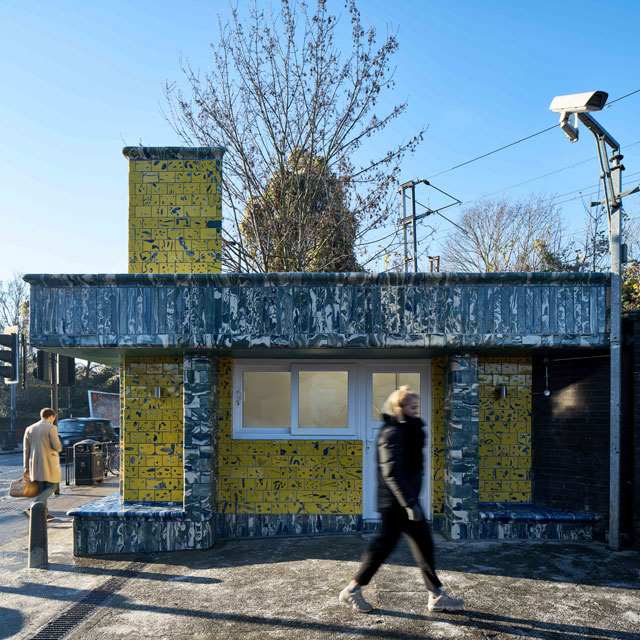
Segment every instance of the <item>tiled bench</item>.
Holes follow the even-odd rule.
[[[514,504],[480,503],[478,515],[480,538],[499,539],[592,539],[594,535],[594,529],[602,519],[597,513],[579,512],[533,504]]]
[[[68,512],[68,516],[73,516],[74,556],[88,556],[127,553],[197,549],[205,549],[211,547],[215,541],[215,535],[211,514],[191,513],[185,511],[182,505],[152,505],[141,503],[123,503],[120,493],[115,493]]]

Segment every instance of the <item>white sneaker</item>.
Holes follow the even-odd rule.
[[[430,592],[429,594],[428,607],[428,611],[458,611],[464,609],[464,601],[460,599],[449,597],[445,592],[441,591],[437,596]]]
[[[364,600],[360,588],[353,591],[351,591],[348,586],[339,594],[339,602],[343,604],[350,605],[355,610],[364,613],[372,612],[373,608],[371,604]]]

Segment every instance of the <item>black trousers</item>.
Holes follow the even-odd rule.
[[[415,521],[409,520],[405,509],[399,505],[381,511],[382,521],[379,533],[364,553],[360,567],[354,578],[360,585],[367,585],[378,569],[383,563],[395,547],[402,533],[407,540],[412,553],[422,573],[424,581],[428,590],[434,591],[442,585],[436,574],[434,562],[434,548],[429,526],[425,520]]]

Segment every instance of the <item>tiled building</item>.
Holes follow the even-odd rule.
[[[121,367],[123,461],[120,493],[74,512],[75,553],[85,555],[117,552],[205,548],[224,537],[337,533],[375,527],[375,442],[382,401],[398,385],[407,383],[421,392],[422,411],[429,428],[423,501],[436,529],[453,538],[589,536],[607,514],[580,504],[535,504],[534,368],[546,357],[569,352],[579,358],[606,353],[608,344],[608,277],[600,274],[220,274],[222,149],[125,148],[130,165],[129,275],[30,275],[25,278],[31,285],[31,343],[36,347]]]

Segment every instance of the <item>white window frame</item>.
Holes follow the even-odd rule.
[[[272,427],[259,428],[251,427],[243,427],[242,403],[243,385],[243,372],[288,372],[291,368],[283,362],[277,361],[268,364],[263,361],[254,361],[244,360],[241,365],[234,362],[233,372],[232,408],[233,430],[233,438],[271,439],[281,437],[286,437],[290,432],[290,427],[284,427],[280,428]]]
[[[334,440],[347,439],[353,440],[357,433],[359,409],[358,402],[358,366],[356,361],[296,360],[268,360],[234,359],[233,365],[232,412],[232,439],[276,439],[307,440],[322,437]],[[348,428],[336,428],[314,429],[298,427],[298,383],[297,372],[306,371],[347,371],[349,375],[348,392]],[[260,428],[243,426],[242,405],[243,374],[245,371],[280,372],[291,372],[291,428],[264,427]]]
[[[301,436],[328,436],[339,435],[352,437],[356,435],[357,419],[356,421],[357,385],[358,370],[356,363],[333,363],[311,364],[307,362],[291,364],[291,434]],[[346,428],[321,428],[315,429],[298,427],[299,373],[303,371],[346,371],[348,375],[348,415]]]

